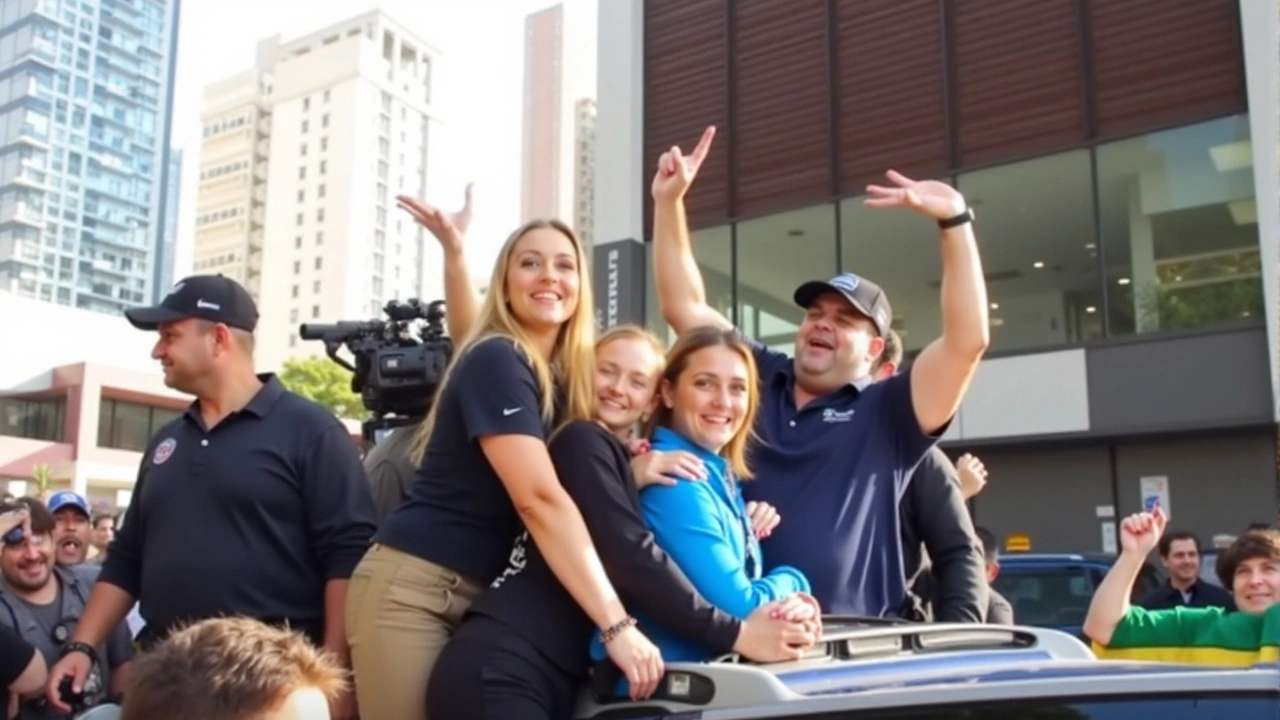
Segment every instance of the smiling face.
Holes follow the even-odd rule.
[[[4,544],[0,552],[0,570],[6,583],[19,592],[34,592],[42,589],[50,580],[54,563],[54,546],[50,533],[32,533],[23,538],[21,542],[14,544]]]
[[[797,376],[811,392],[826,392],[856,380],[869,372],[874,361],[882,352],[884,344],[871,320],[853,308],[852,304],[840,294],[832,292],[821,295],[810,304],[798,330],[795,354]]]
[[[54,540],[57,563],[65,568],[83,563],[86,559],[92,536],[92,532],[89,519],[78,507],[63,507],[54,514],[55,523]]]
[[[598,418],[614,433],[624,432],[634,427],[645,413],[651,411],[654,406],[662,359],[654,350],[652,343],[637,337],[622,337],[599,344],[596,354],[595,386]]]
[[[664,379],[662,389],[662,398],[665,405],[671,409],[671,428],[699,446],[713,453],[720,453],[743,428],[750,404],[749,388],[750,376],[746,362],[738,352],[722,344],[702,348],[689,354],[684,367],[674,384]]]
[[[1240,561],[1233,576],[1232,592],[1239,611],[1254,614],[1263,613],[1280,599],[1280,562],[1273,558],[1263,557],[1256,557]]]
[[[518,322],[535,334],[557,330],[572,317],[577,307],[581,277],[575,247],[572,241],[561,232],[553,228],[539,227],[528,231],[513,244],[505,279],[505,295],[511,311]]]

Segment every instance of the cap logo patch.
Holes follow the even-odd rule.
[[[196,304],[197,308],[214,310],[217,311],[221,309],[220,304],[209,302],[203,299],[199,299]]]
[[[855,291],[859,283],[859,277],[850,273],[846,273],[835,278],[829,283],[834,287],[849,292]]]

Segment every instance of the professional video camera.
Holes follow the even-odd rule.
[[[364,407],[374,415],[363,425],[363,436],[366,443],[375,444],[382,430],[417,423],[427,414],[453,352],[453,344],[444,329],[445,303],[437,300],[426,305],[416,298],[403,302],[389,300],[382,310],[390,320],[344,321],[333,324],[301,324],[298,334],[303,340],[323,340],[328,357],[353,373],[351,389],[360,394]],[[345,344],[355,360],[354,366],[336,354]],[[425,320],[418,338],[413,337],[410,326],[416,320]]]

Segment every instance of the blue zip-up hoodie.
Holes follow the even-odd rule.
[[[688,451],[702,459],[708,475],[707,481],[680,481],[671,486],[656,485],[645,488],[640,494],[642,513],[658,544],[670,556],[705,600],[729,614],[744,620],[760,606],[798,592],[810,592],[810,583],[800,571],[790,566],[779,566],[763,577],[760,545],[754,533],[739,486],[724,458],[698,446],[668,428],[659,427],[651,439],[653,451]],[[664,662],[699,662],[712,658],[714,651],[653,623],[640,612],[634,611],[641,631],[660,648]],[[590,648],[592,659],[602,660],[608,656],[596,635]]]

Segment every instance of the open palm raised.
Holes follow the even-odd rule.
[[[942,182],[931,180],[919,181],[913,180],[894,170],[889,170],[885,175],[895,186],[868,185],[866,189],[868,196],[864,203],[867,207],[878,208],[890,208],[903,207],[912,209],[938,220],[950,219],[966,210],[966,203],[962,194],[954,188]]]
[[[439,241],[446,250],[459,251],[472,219],[473,213],[473,183],[467,183],[465,190],[463,207],[452,213],[443,211],[437,207],[407,195],[399,195],[396,199],[399,207],[409,213],[416,223],[424,227]]]

